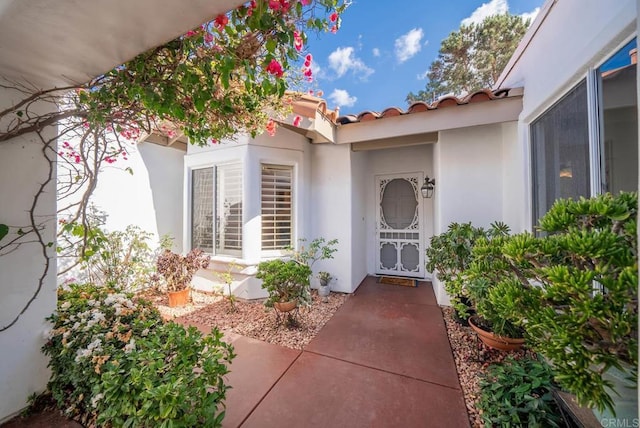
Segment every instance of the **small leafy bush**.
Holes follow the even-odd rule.
[[[222,334],[215,329],[210,335],[204,336],[193,327],[187,329],[172,322],[164,323],[159,314],[149,303],[133,300],[131,294],[121,293],[105,287],[72,284],[68,289],[59,291],[58,311],[48,318],[54,326],[42,351],[50,358],[51,377],[48,384],[48,390],[60,409],[67,415],[98,426],[161,427],[220,426],[224,415],[223,404],[227,388],[222,377],[228,372],[227,365],[234,356],[232,347],[221,340]]]
[[[299,240],[299,249],[297,250],[290,249],[292,252],[292,259],[300,263],[305,264],[311,268],[318,260],[332,259],[334,254],[337,250],[336,246],[338,243],[338,239],[334,239],[327,241],[321,237],[313,240],[307,244],[307,240],[303,238]]]
[[[309,279],[312,272],[310,267],[306,264],[293,260],[286,261],[278,259],[262,262],[258,266],[256,278],[262,279],[262,288],[266,290],[269,295],[265,303],[266,306],[272,306],[277,302],[286,302],[295,300],[301,305],[307,305],[311,304],[310,285]]]
[[[58,256],[62,261],[59,275],[80,277],[84,281],[130,291],[136,291],[149,287],[152,281],[150,279],[155,271],[156,252],[152,249],[150,243],[153,235],[136,226],[130,225],[123,231],[116,231],[108,232],[103,229],[103,220],[97,214],[93,214],[86,225],[80,222],[67,222],[61,219],[58,240]],[[161,248],[166,247],[167,243],[161,243]]]
[[[194,274],[200,269],[205,269],[209,266],[211,257],[200,249],[193,249],[185,256],[175,253],[168,249],[166,249],[158,258],[156,264],[157,272],[163,277],[164,281],[163,287],[168,291],[178,291],[183,290],[189,286]]]
[[[518,360],[512,357],[508,357],[501,363],[492,365],[480,380],[481,393],[478,407],[481,411],[485,426],[514,427],[557,427],[561,421],[558,410],[552,395],[553,381],[553,374],[549,366],[545,363],[534,359],[526,358]]]
[[[426,266],[427,270],[432,272],[437,271],[437,276],[444,284],[445,289],[451,298],[452,305],[459,317],[466,319],[468,315],[468,306],[465,302],[467,294],[466,288],[467,284],[466,271],[469,267],[472,260],[473,248],[479,240],[505,235],[509,233],[509,227],[503,223],[497,222],[492,224],[489,230],[474,226],[470,223],[454,223],[449,224],[447,231],[431,238],[430,245],[426,251],[427,261]]]

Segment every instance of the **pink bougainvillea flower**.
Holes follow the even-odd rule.
[[[311,0],[300,0],[300,3],[304,6],[306,6],[310,4],[311,2]]]
[[[313,76],[312,75],[312,70],[309,68],[308,68],[304,70],[303,74],[307,77]]]
[[[314,91],[313,90],[309,90],[308,93],[310,95],[314,95]]]
[[[192,37],[196,35],[197,33],[196,31],[192,30],[191,30],[186,33],[185,32],[185,37]]]
[[[333,26],[330,30],[330,32],[334,34],[337,33],[338,29],[337,26]]]
[[[301,51],[303,46],[303,42],[302,37],[301,37],[299,32],[298,31],[294,31],[294,46],[297,51]]]
[[[224,14],[220,14],[215,18],[214,22],[214,26],[220,30],[220,31],[223,30],[228,23],[228,17]]]
[[[210,32],[206,32],[204,38],[205,43],[211,44],[214,40],[214,36]]]
[[[269,8],[275,10],[275,11],[279,11],[281,7],[281,2],[278,0],[269,0],[268,4]]]
[[[305,56],[305,60],[310,62],[314,59],[313,58],[311,54],[308,54]]]
[[[305,61],[304,63],[304,67],[306,68],[310,67],[311,63],[310,61]]]
[[[277,125],[274,120],[270,120],[267,122],[266,129],[267,132],[270,136],[274,137],[276,133]]]
[[[338,14],[335,12],[334,12],[329,16],[329,20],[332,22],[336,22],[338,18]]]
[[[299,127],[302,119],[300,116],[295,116],[295,117],[293,121],[293,125],[297,127]]]
[[[272,59],[271,61],[266,68],[267,72],[277,77],[282,77],[283,73],[283,70],[281,65],[276,59]]]

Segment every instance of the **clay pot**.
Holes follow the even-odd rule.
[[[520,349],[523,345],[526,339],[522,338],[511,338],[502,336],[498,336],[493,333],[483,329],[478,326],[476,317],[474,315],[468,319],[469,325],[476,333],[483,343],[491,348],[504,351],[512,351]]]
[[[296,308],[297,306],[297,301],[295,300],[290,300],[292,301],[284,302],[275,302],[274,304],[274,308],[281,312],[289,312]]]
[[[168,292],[169,303],[169,307],[177,307],[186,305],[189,301],[190,294],[190,290],[188,287],[182,290],[173,292],[172,291]]]

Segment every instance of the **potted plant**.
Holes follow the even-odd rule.
[[[193,249],[185,256],[179,255],[167,249],[158,257],[156,264],[157,271],[164,279],[164,284],[168,294],[170,307],[181,306],[186,304],[189,299],[190,285],[193,275],[200,269],[208,268],[210,261],[210,256],[199,249]]]
[[[426,252],[427,259],[426,268],[437,275],[438,279],[442,281],[445,289],[451,298],[451,303],[455,311],[456,320],[466,326],[466,320],[473,311],[465,289],[467,281],[464,274],[471,264],[473,247],[480,238],[508,234],[508,227],[502,223],[494,223],[489,231],[482,228],[475,227],[470,223],[453,223],[449,224],[447,231],[431,238],[430,245]]]
[[[334,278],[328,272],[322,271],[318,273],[318,277],[320,286],[317,293],[321,296],[323,302],[328,302],[328,297],[330,293],[330,285],[329,287],[330,281]]]
[[[512,239],[507,233],[508,228],[502,227],[503,233],[494,232],[476,242],[469,267],[463,274],[467,282],[466,292],[477,313],[469,319],[469,324],[478,335],[481,341],[491,348],[508,351],[519,349],[524,343],[522,324],[510,314],[500,309],[500,303],[501,297],[498,291],[503,283],[513,280],[514,275],[502,251],[503,246]]]
[[[290,260],[286,261],[279,259],[261,262],[258,266],[256,277],[262,280],[262,288],[268,292],[268,297],[265,303],[266,306],[273,307],[282,312],[288,312],[300,305],[308,305],[311,300],[309,289],[309,278],[311,274],[310,267],[295,260]]]
[[[505,273],[504,278],[491,293],[495,310],[525,327],[528,345],[552,363],[560,386],[575,395],[579,404],[605,411],[611,411],[608,417],[622,411],[616,404],[632,402],[636,407],[630,412],[637,417],[637,393],[633,388],[626,388],[609,377],[616,369],[625,372],[637,390],[638,344],[638,272],[637,221],[638,209],[637,192],[616,195],[606,194],[588,199],[572,200],[558,200],[539,221],[540,236],[524,233],[512,237],[500,245],[499,251],[503,254],[501,271]]]

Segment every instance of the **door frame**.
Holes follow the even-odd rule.
[[[375,267],[374,271],[376,275],[384,275],[403,276],[415,278],[425,278],[425,257],[424,238],[425,232],[424,201],[420,192],[420,187],[424,179],[424,173],[417,171],[415,172],[408,172],[388,174],[377,174],[374,176],[375,196],[375,224],[374,228],[375,238]],[[417,229],[409,231],[393,230],[383,229],[381,225],[382,209],[381,204],[383,193],[382,183],[385,181],[389,182],[395,179],[406,179],[413,187],[417,203]],[[383,242],[391,242],[398,246],[404,243],[416,244],[418,249],[419,257],[417,271],[401,270],[400,266],[401,248],[397,247],[398,255],[398,262],[394,270],[383,269],[381,264],[380,255],[380,249]],[[404,239],[399,237],[394,239],[381,239],[381,232],[401,233],[418,233],[418,239]]]

